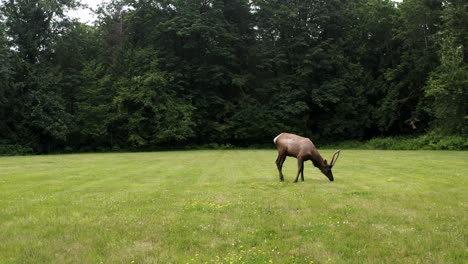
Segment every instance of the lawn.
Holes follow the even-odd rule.
[[[207,150],[142,153],[90,154],[8,157],[0,157],[0,263],[279,263],[465,263],[468,259],[468,209],[468,152],[343,150],[333,170],[336,182],[331,182],[307,161],[305,168],[305,182],[293,183],[296,172],[296,159],[288,158],[284,166],[285,182],[280,183],[275,164],[276,150]],[[322,154],[329,160],[334,150],[323,150]]]

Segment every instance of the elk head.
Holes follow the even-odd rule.
[[[340,152],[341,151],[336,151],[338,152],[335,152],[329,165],[327,162],[327,160],[324,160],[324,165],[322,165],[320,169],[323,174],[331,181],[334,181],[333,173],[332,172],[332,168],[336,162],[337,158],[338,159]]]

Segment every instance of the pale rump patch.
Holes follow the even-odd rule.
[[[282,133],[280,134],[276,137],[274,138],[273,142],[276,144],[277,139],[284,133]]]

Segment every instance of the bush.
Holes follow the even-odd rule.
[[[438,144],[436,145],[438,150],[439,149],[458,150],[468,150],[468,139],[464,137],[457,136],[453,136],[451,137],[445,137],[439,140]]]
[[[319,148],[342,149],[370,149],[393,150],[468,150],[468,138],[461,136],[443,136],[433,132],[417,137],[396,137],[374,138],[366,142],[358,141],[343,141],[336,144],[322,146],[318,146]]]
[[[431,133],[425,135],[414,138],[406,137],[399,137],[377,138],[372,139],[364,144],[366,148],[377,149],[407,150],[468,150],[468,138],[460,136],[442,136]]]
[[[316,146],[317,148],[336,149],[365,149],[369,148],[369,147],[365,145],[365,142],[353,140],[349,140],[351,141],[344,141],[334,144],[323,144],[317,143]]]
[[[203,145],[197,148],[200,149],[207,149],[222,150],[232,149],[236,148],[232,145],[228,143],[224,144],[212,143],[208,143],[210,144]]]
[[[33,153],[33,150],[30,148],[15,144],[0,144],[0,156],[7,156],[12,155],[10,156],[17,155],[24,155]]]

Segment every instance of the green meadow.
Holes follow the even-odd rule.
[[[335,182],[331,182],[307,161],[305,165],[305,182],[294,183],[297,163],[294,158],[287,158],[284,168],[285,182],[280,182],[275,164],[276,150],[204,150],[142,153],[84,154],[37,156],[0,157],[0,263],[466,263],[468,256],[468,183],[468,152],[436,151],[405,151],[343,150],[334,169]],[[321,150],[321,155],[330,160],[333,150]]]

